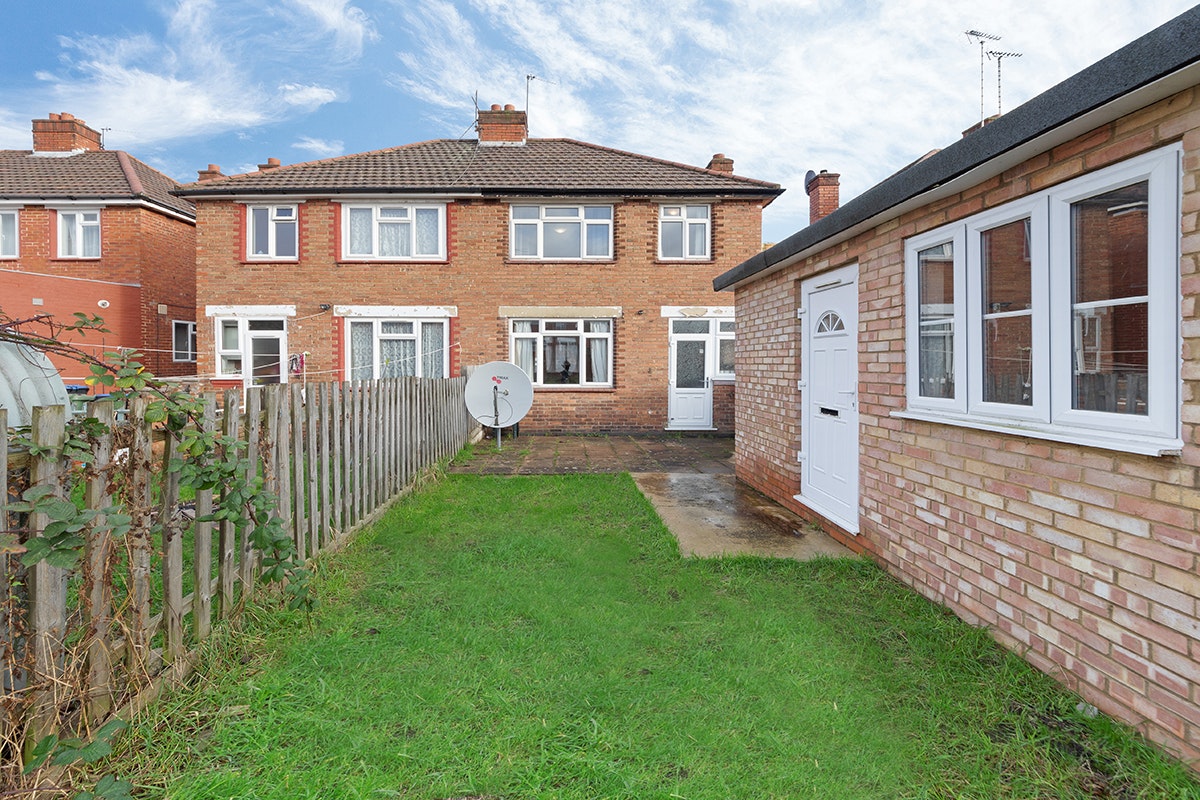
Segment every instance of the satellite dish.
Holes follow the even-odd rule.
[[[476,368],[468,380],[465,390],[465,402],[468,412],[484,426],[496,428],[498,448],[500,445],[500,428],[518,424],[531,409],[533,398],[533,391],[530,379],[521,368],[511,362],[495,361]]]

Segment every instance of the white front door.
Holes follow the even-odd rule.
[[[712,320],[672,320],[672,332],[670,338],[670,381],[668,403],[668,429],[712,429],[712,405],[713,391],[709,365],[712,359],[709,350],[712,339],[708,329]]]
[[[853,534],[857,533],[859,492],[858,366],[857,347],[858,305],[857,264],[806,280],[802,285],[802,373],[801,393],[802,438],[801,493],[797,499]]]

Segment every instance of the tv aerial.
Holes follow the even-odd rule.
[[[519,423],[530,410],[533,399],[533,391],[530,379],[520,367],[510,362],[494,361],[478,367],[469,378],[465,390],[465,402],[468,412],[485,427],[493,427],[496,432],[497,450],[502,449],[501,438],[501,429]]]

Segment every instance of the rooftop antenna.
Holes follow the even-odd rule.
[[[101,136],[100,147],[101,151],[105,149],[105,138],[108,132],[109,132],[113,129],[110,127],[101,127],[100,130]]]
[[[985,42],[990,41],[998,41],[1002,37],[972,29],[965,32],[965,33],[973,43],[978,42],[980,49],[980,96],[981,100],[980,105],[981,112],[980,117],[980,125],[983,126],[986,117],[984,108],[985,78]]]
[[[530,85],[533,80],[537,79],[537,76],[533,74],[525,74],[526,84],[525,109],[528,118],[529,105]]]
[[[1005,58],[1018,58],[1023,55],[1017,52],[997,51],[989,50],[987,53],[988,57],[996,59],[997,75],[997,115],[1002,114],[1001,99],[1001,61]]]

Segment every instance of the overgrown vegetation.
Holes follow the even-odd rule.
[[[29,676],[29,682],[7,689],[0,701],[0,783],[63,790],[56,773],[48,781],[41,769],[91,763],[104,755],[121,725],[89,717],[89,698],[93,696],[86,669],[69,670],[53,676],[37,675],[30,628],[23,616],[28,598],[29,570],[41,563],[71,571],[80,564],[89,540],[114,542],[83,584],[104,586],[106,613],[118,626],[139,592],[148,599],[152,587],[138,585],[138,572],[144,581],[154,551],[164,540],[173,509],[162,509],[149,486],[149,470],[130,456],[99,463],[94,456],[97,439],[111,435],[113,448],[129,450],[133,436],[130,424],[109,428],[90,416],[69,421],[64,444],[51,446],[35,439],[27,428],[4,432],[19,450],[60,463],[59,478],[53,483],[15,486],[21,497],[0,518],[0,555],[4,556],[0,622],[6,638],[0,642],[0,670],[6,679]],[[218,489],[220,498],[215,511],[201,520],[217,523],[227,520],[238,533],[244,531],[261,556],[261,580],[284,591],[290,608],[308,610],[312,602],[307,569],[299,563],[292,538],[274,511],[276,501],[245,456],[245,444],[204,424],[205,400],[157,379],[141,365],[138,352],[113,352],[97,358],[63,339],[104,330],[101,318],[77,314],[72,322],[63,325],[44,315],[17,320],[0,313],[0,340],[76,359],[91,371],[87,383],[110,394],[118,406],[130,408],[134,397],[148,398],[141,418],[175,441],[167,471],[189,493]],[[87,649],[92,598],[74,579],[76,623],[55,646]],[[50,681],[54,682],[53,720],[40,719],[36,726],[60,731],[30,739],[31,707]],[[129,676],[116,701],[132,698],[152,679],[141,664]],[[107,505],[81,504],[80,488],[103,477]],[[124,797],[129,785],[108,775],[95,785],[95,797]],[[86,658],[59,659],[68,664],[86,664]],[[36,515],[47,521],[35,528]]]
[[[681,560],[674,542],[627,476],[450,477],[415,493],[335,560],[325,561],[316,585],[323,602],[307,628],[297,615],[258,617],[237,637],[219,637],[215,666],[136,723],[110,768],[132,781],[142,796],[185,798],[757,798],[1192,798],[1200,791],[1184,768],[1147,747],[1130,729],[1076,710],[1077,699],[975,630],[906,589],[868,561],[846,560],[801,563],[768,559]]]

